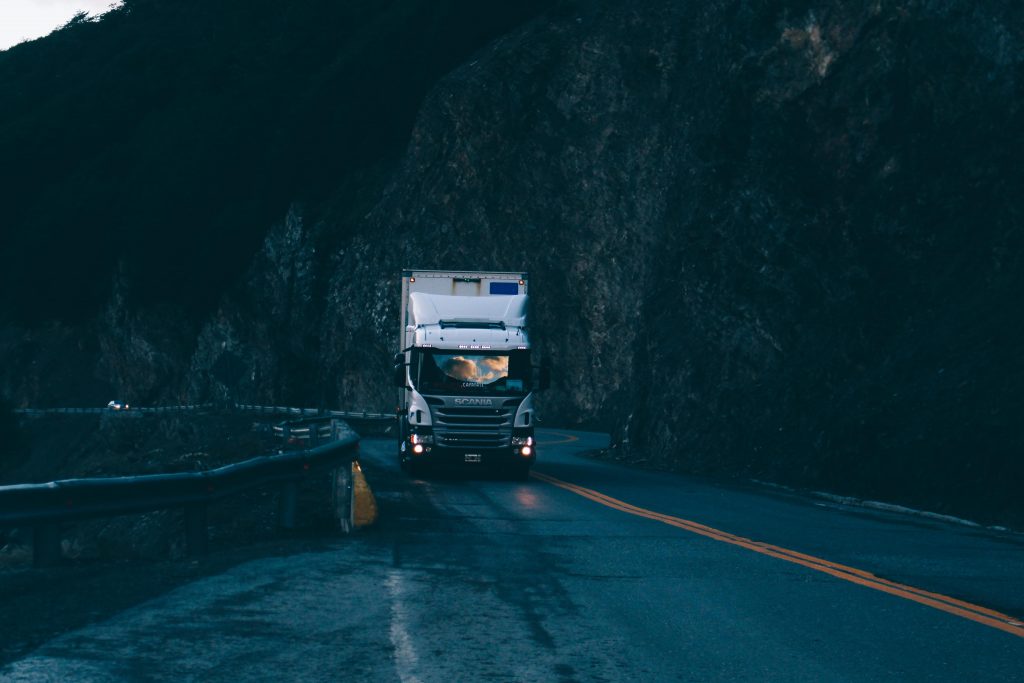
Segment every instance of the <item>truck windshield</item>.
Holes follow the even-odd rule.
[[[530,391],[531,369],[529,351],[471,353],[423,349],[413,351],[411,374],[419,391],[428,394],[521,395]]]

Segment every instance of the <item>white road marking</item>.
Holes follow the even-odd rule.
[[[406,612],[406,595],[407,591],[400,570],[393,570],[389,572],[386,584],[391,604],[390,640],[394,648],[396,672],[403,683],[421,683],[421,679],[414,673],[419,664],[419,659],[414,646],[412,638],[407,627],[408,619]]]

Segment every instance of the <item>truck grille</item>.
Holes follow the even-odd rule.
[[[436,399],[427,401],[431,404],[435,441],[440,446],[463,449],[481,449],[510,447],[512,427],[518,400],[505,401],[505,405],[495,408],[469,407],[457,407],[441,405],[442,401]]]

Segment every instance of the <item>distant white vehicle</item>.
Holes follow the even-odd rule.
[[[128,403],[120,401],[112,400],[107,404],[107,408],[113,410],[117,411],[122,410],[128,410],[130,407]]]

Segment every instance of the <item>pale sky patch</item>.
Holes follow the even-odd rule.
[[[65,24],[79,11],[87,11],[93,18],[120,4],[118,0],[0,0],[0,50],[5,50],[19,43],[47,35],[55,29]]]

